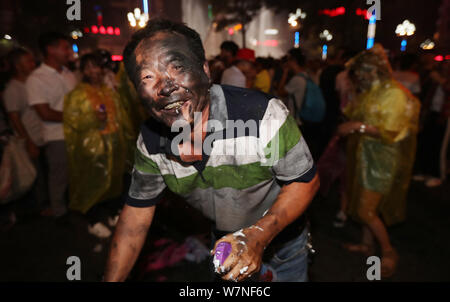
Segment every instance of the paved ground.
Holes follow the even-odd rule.
[[[0,281],[66,281],[67,257],[75,255],[81,259],[82,281],[95,281],[100,280],[106,260],[108,240],[100,240],[87,233],[87,220],[82,216],[72,212],[68,218],[61,221],[28,215],[22,205],[18,204],[18,223],[7,232],[0,232]],[[408,211],[407,222],[389,229],[393,243],[397,248],[401,256],[398,272],[388,281],[450,281],[450,196],[450,185],[448,181],[444,186],[431,190],[418,183],[413,183],[409,194]],[[367,267],[364,257],[348,253],[340,247],[342,242],[357,241],[360,235],[360,227],[356,224],[350,223],[341,229],[332,228],[331,222],[338,207],[337,193],[333,190],[327,199],[316,198],[308,211],[311,219],[314,244],[318,254],[314,256],[310,271],[311,281],[367,281],[365,271]],[[151,241],[163,237],[182,242],[185,237],[193,234],[208,235],[208,222],[184,204],[174,202],[159,208],[156,215],[156,220],[149,236],[148,243],[141,256],[148,255]],[[174,281],[209,281],[209,276],[206,261],[198,265],[185,260],[172,267],[142,276],[136,268],[132,274],[131,279],[149,281],[159,280]],[[100,243],[104,249],[98,253],[93,252],[94,247]]]

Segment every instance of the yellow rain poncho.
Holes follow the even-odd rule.
[[[127,159],[131,164],[131,168],[134,159],[136,140],[139,133],[141,124],[148,118],[146,111],[139,98],[136,91],[125,70],[123,62],[120,65],[119,70],[116,76],[116,80],[118,84],[117,91],[120,97],[120,104],[126,117],[127,122],[125,124],[126,133],[125,138],[127,142]]]
[[[374,137],[367,134],[356,133],[349,136],[347,152],[348,164],[347,177],[349,205],[349,214],[358,221],[358,206],[361,201],[361,196],[363,189],[383,194],[377,210],[387,225],[391,225],[405,220],[406,198],[415,157],[416,143],[416,137],[420,107],[420,102],[398,83],[391,79],[373,85],[371,89],[359,95],[358,99],[345,108],[345,114],[352,120],[362,122],[367,125],[375,126],[380,133],[380,137]]]
[[[400,222],[405,219],[406,205],[406,199],[416,152],[416,139],[420,109],[420,103],[409,91],[393,79],[392,70],[385,52],[381,45],[375,44],[373,48],[362,52],[350,60],[346,65],[350,77],[359,93],[357,99],[349,103],[344,110],[344,114],[352,121],[358,121],[377,128],[379,134],[375,137],[365,133],[355,133],[349,135],[347,149],[347,191],[349,202],[348,213],[356,220],[366,223],[379,213],[387,226]]]
[[[125,70],[123,63],[121,63],[119,70],[116,77],[118,84],[117,90],[121,98],[122,105],[130,120],[136,137],[139,133],[141,124],[149,117],[139,98],[136,91]]]
[[[63,119],[65,140],[67,149],[69,168],[69,208],[85,213],[94,205],[105,200],[117,197],[122,193],[122,181],[126,168],[127,146],[127,130],[128,118],[121,107],[118,94],[106,86],[94,87],[86,83],[81,83],[65,97]],[[107,122],[101,122],[97,117],[96,113],[103,105],[107,113]]]

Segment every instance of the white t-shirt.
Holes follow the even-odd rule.
[[[76,79],[73,73],[64,67],[61,73],[46,64],[43,64],[34,71],[28,78],[26,82],[26,87],[28,94],[28,102],[31,106],[39,104],[48,104],[51,109],[63,112],[64,99],[65,95],[75,87],[77,83]],[[43,121],[44,136],[45,142],[64,140],[63,126],[61,122],[55,122]]]
[[[29,106],[27,99],[27,94],[25,84],[15,79],[11,79],[7,84],[3,94],[4,104],[5,108],[7,112],[18,112],[20,116],[22,122],[30,138],[37,146],[41,146],[45,143],[43,135],[43,125],[41,120],[34,109]]]
[[[244,74],[242,73],[240,69],[233,65],[233,66],[230,67],[224,70],[221,80],[221,84],[225,85],[229,85],[244,88],[246,88],[246,78]]]
[[[306,89],[307,84],[306,79],[298,75],[294,75],[290,80],[284,87],[286,91],[289,95],[288,102],[287,106],[289,110],[291,115],[294,117],[298,124],[301,124],[301,121],[297,113],[301,110]]]

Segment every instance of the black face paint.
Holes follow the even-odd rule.
[[[200,112],[209,104],[209,95],[210,79],[204,69],[204,62],[200,62],[190,48],[188,43],[184,37],[173,33],[161,32],[150,38],[142,41],[135,50],[137,87],[139,95],[148,109],[152,117],[169,127],[177,120],[183,119],[192,124],[194,120],[194,112]]]

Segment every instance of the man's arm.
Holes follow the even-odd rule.
[[[125,205],[120,215],[118,223],[112,240],[108,259],[104,276],[104,281],[112,282],[125,281],[136,261],[145,241],[147,233],[153,219],[155,210],[155,206],[141,208]]]
[[[39,104],[33,105],[33,107],[36,111],[42,120],[46,121],[55,122],[62,122],[63,120],[63,113],[60,111],[52,110],[47,103],[42,103],[44,104]]]
[[[320,182],[317,172],[313,179],[309,183],[295,182],[282,187],[278,197],[276,201],[264,217],[263,217],[254,225],[268,231],[264,232],[260,232],[259,240],[263,241],[265,248],[273,239],[273,238],[287,226],[303,214],[311,202],[319,188]]]
[[[296,182],[283,186],[276,201],[266,214],[252,226],[241,231],[246,237],[238,237],[232,234],[228,235],[217,241],[214,250],[219,242],[226,241],[232,244],[233,251],[223,264],[224,270],[227,274],[222,277],[225,281],[232,279],[237,281],[241,281],[259,270],[261,265],[263,252],[265,248],[273,239],[280,232],[288,225],[304,213],[319,188],[320,182],[317,173],[309,183]],[[247,267],[245,274],[241,274],[240,270]]]

